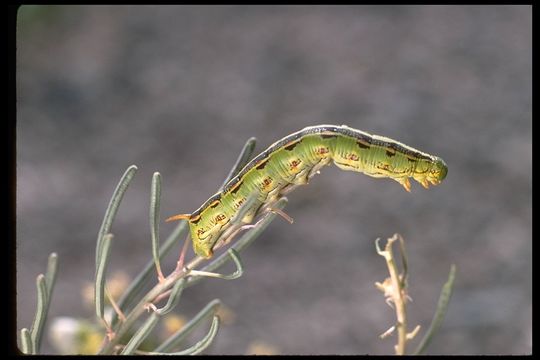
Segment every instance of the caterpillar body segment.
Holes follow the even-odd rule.
[[[217,193],[205,202],[201,207],[191,214],[176,215],[166,220],[188,219],[195,254],[208,258],[212,256],[212,249],[218,239],[231,225],[231,221],[246,202],[251,195],[256,197],[243,217],[241,223],[250,224],[261,206],[270,205],[296,186],[307,184],[309,179],[322,167],[333,163],[342,170],[362,172],[377,179],[387,177],[399,182],[409,193],[411,188],[410,177],[427,189],[430,184],[437,185],[446,177],[447,167],[443,159],[425,153],[386,137],[371,134],[345,126],[321,125],[304,128],[278,141],[253,159]]]

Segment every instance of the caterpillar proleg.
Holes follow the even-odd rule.
[[[226,232],[231,225],[231,221],[249,197],[256,197],[256,201],[251,201],[241,223],[250,224],[261,207],[270,205],[298,185],[307,184],[309,179],[322,167],[332,163],[344,170],[361,172],[376,178],[390,178],[398,182],[410,193],[411,188],[410,177],[427,189],[430,184],[437,185],[446,177],[448,169],[442,158],[425,153],[386,137],[371,134],[345,126],[327,125],[318,125],[304,128],[279,140],[246,164],[243,169],[223,186],[222,190],[211,197],[194,212],[170,217],[166,221],[188,219],[195,254],[208,258],[213,255],[213,248],[220,236]]]

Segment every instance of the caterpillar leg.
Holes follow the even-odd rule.
[[[264,216],[260,221],[267,217],[270,213],[272,213],[280,216],[291,224],[294,222],[294,219],[282,210],[283,209],[276,208],[273,206],[277,201],[283,197],[281,193],[278,198],[271,202],[267,205],[261,211],[261,215]],[[292,191],[292,188],[291,190],[288,191]]]
[[[231,228],[232,231],[229,231],[223,234],[220,238],[216,243],[212,249],[213,252],[222,247],[228,244],[242,231],[254,228],[259,225],[262,219],[253,224],[250,224],[238,226],[235,228]]]
[[[308,184],[310,179],[314,176],[320,173],[320,169],[325,166],[330,164],[329,159],[321,159],[319,162],[309,169],[307,169],[297,174],[297,175],[292,181],[292,182],[279,191],[279,197],[281,197],[296,189],[299,186]],[[280,198],[275,198],[273,202],[278,200]]]
[[[394,180],[395,180],[403,186],[407,192],[410,192],[411,190],[411,186],[410,181],[408,177],[402,177],[400,178],[394,178]]]
[[[294,222],[293,218],[291,217],[282,210],[278,208],[267,207],[267,211],[279,215],[291,224]]]
[[[212,252],[232,242],[241,231],[247,230],[256,228],[266,219],[273,213],[279,215],[292,224],[294,219],[280,209],[271,207],[273,203],[266,207],[261,211],[260,215],[261,217],[253,224],[249,224],[239,225],[235,227],[228,229],[220,238],[213,247]]]

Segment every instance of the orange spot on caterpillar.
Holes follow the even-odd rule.
[[[323,155],[329,153],[329,151],[328,147],[320,147],[316,149],[316,153],[320,155]]]
[[[289,163],[291,171],[292,170],[296,170],[298,166],[299,166],[302,161],[300,159],[297,159],[293,160]]]
[[[382,170],[390,171],[390,166],[389,164],[379,163],[375,166],[379,169],[384,169]]]
[[[273,182],[273,180],[271,176],[267,177],[262,180],[261,187],[264,191],[265,190],[270,187]]]

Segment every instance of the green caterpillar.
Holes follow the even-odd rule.
[[[257,197],[242,219],[242,223],[249,224],[263,205],[269,206],[298,185],[307,184],[310,177],[316,174],[320,168],[332,162],[344,170],[362,172],[377,179],[387,177],[399,182],[409,193],[411,188],[409,176],[428,189],[430,183],[437,186],[446,176],[448,171],[445,162],[440,158],[420,151],[389,138],[371,134],[345,126],[319,125],[305,128],[281,139],[253,159],[217,193],[208,199],[201,207],[191,214],[183,214],[170,217],[166,221],[188,219],[194,251],[198,255],[209,259],[213,254],[213,248],[220,237],[230,230],[232,220],[249,197]]]

